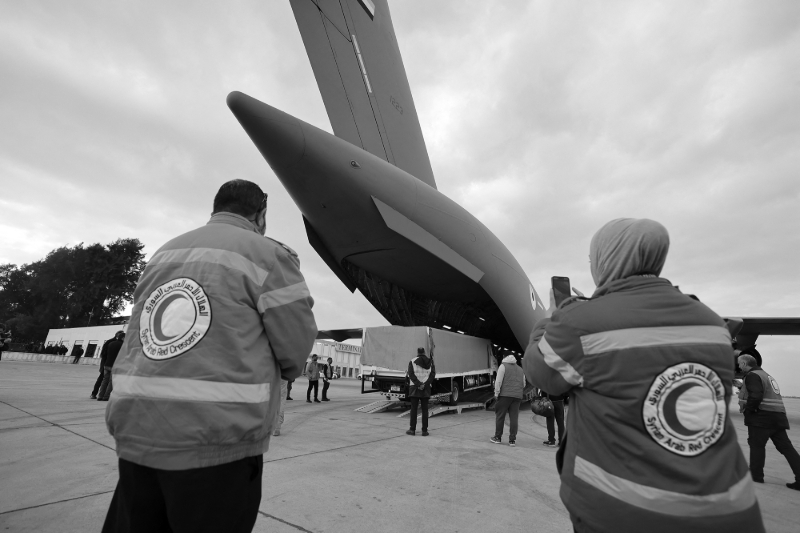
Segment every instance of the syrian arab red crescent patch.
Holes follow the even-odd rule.
[[[161,285],[151,292],[144,304],[139,321],[140,331],[139,335],[145,356],[154,360],[163,360],[178,356],[188,351],[198,344],[207,333],[211,322],[211,307],[208,298],[201,285],[190,278],[176,278]]]
[[[689,457],[699,455],[715,444],[723,436],[727,415],[727,410],[725,402],[725,391],[722,381],[713,369],[698,363],[685,362],[669,367],[656,376],[643,403],[642,414],[645,427],[652,439],[666,449],[676,454]]]

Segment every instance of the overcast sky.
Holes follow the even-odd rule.
[[[476,215],[514,253],[540,294],[546,294],[552,274],[569,276],[576,287],[589,294],[594,288],[588,268],[588,240],[603,223],[618,217],[648,217],[663,223],[671,234],[671,249],[663,275],[725,316],[800,316],[800,52],[800,1],[745,2],[513,2],[402,0],[389,5],[439,189]],[[20,264],[36,261],[58,246],[137,237],[145,243],[148,257],[168,239],[205,223],[218,185],[233,177],[257,181],[270,195],[267,234],[296,248],[316,303],[315,312],[321,329],[386,324],[358,292],[351,296],[307,243],[300,213],[224,103],[227,93],[237,89],[328,131],[332,131],[289,4],[280,0],[209,2],[172,1],[50,2],[0,0],[0,262]],[[777,376],[786,393],[800,395],[800,337],[762,337],[759,342],[767,371]]]

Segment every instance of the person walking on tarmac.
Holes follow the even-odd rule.
[[[113,378],[112,374],[115,363],[119,353],[122,348],[125,337],[125,332],[118,332],[112,340],[108,344],[106,356],[102,363],[104,371],[104,376],[97,395],[97,401],[108,401],[113,390]]]
[[[116,441],[120,475],[102,532],[132,531],[250,532],[255,524],[261,499],[263,458],[276,427],[281,401],[281,379],[297,379],[317,334],[311,298],[293,249],[266,237],[267,195],[254,183],[238,179],[222,184],[214,199],[212,216],[207,224],[170,240],[154,253],[138,281],[126,340],[113,368],[114,392],[106,409],[107,428]]]
[[[99,355],[100,362],[99,369],[99,375],[95,383],[90,396],[91,399],[97,399],[97,394],[102,383],[104,376],[104,371],[105,361],[107,357],[108,345],[110,342],[117,338],[117,335],[125,333],[121,330],[116,332],[115,336],[108,340],[104,342]]]
[[[409,395],[411,403],[410,422],[410,429],[405,432],[409,435],[415,435],[418,409],[420,404],[422,409],[422,436],[428,436],[428,403],[431,395],[432,383],[435,378],[435,366],[432,359],[427,356],[423,347],[417,348],[417,356],[409,362],[407,372],[408,379],[410,380],[409,387]]]
[[[496,426],[494,436],[490,438],[491,443],[501,444],[506,414],[510,417],[509,439],[509,446],[514,447],[518,428],[519,408],[523,397],[526,384],[526,380],[523,370],[518,366],[516,357],[512,354],[505,357],[498,369],[495,381],[495,404]]]
[[[669,235],[663,225],[649,219],[616,219],[604,225],[591,239],[589,256],[592,276],[597,286],[592,298],[567,298],[555,311],[551,292],[551,316],[536,323],[522,363],[527,377],[536,386],[553,395],[569,394],[570,415],[555,462],[561,478],[561,497],[577,532],[652,533],[726,533],[731,531],[764,532],[764,527],[752,480],[727,408],[734,376],[732,339],[723,319],[699,301],[689,298],[661,276],[669,247]]]
[[[785,408],[777,381],[763,370],[753,355],[745,354],[738,357],[739,366],[744,374],[743,384],[739,393],[739,407],[748,430],[748,444],[750,448],[750,471],[754,482],[764,483],[764,469],[767,441],[771,439],[777,450],[786,458],[795,477],[795,482],[785,484],[791,489],[800,490],[800,456],[788,436],[789,424]]]
[[[307,365],[305,372],[305,374],[308,379],[307,398],[307,402],[311,403],[311,394],[312,388],[314,393],[314,402],[319,403],[321,402],[318,398],[319,384],[320,369],[319,371],[318,357],[316,354],[312,354],[311,361]]]

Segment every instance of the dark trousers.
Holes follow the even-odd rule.
[[[546,417],[546,422],[548,433],[548,441],[554,441],[555,433],[554,425],[557,425],[558,431],[558,443],[561,443],[564,432],[564,401],[558,401],[552,401],[554,409],[553,416]]]
[[[307,392],[307,400],[310,400],[310,395],[313,387],[314,395],[314,399],[317,400],[318,396],[319,380],[309,380]]]
[[[415,397],[413,396],[409,398],[411,402],[410,423],[410,429],[414,431],[416,430],[418,407],[421,403],[422,411],[422,432],[427,431],[428,427],[428,407],[429,397]]]
[[[330,386],[330,381],[325,380],[323,384],[322,394],[322,398],[323,400],[327,399],[327,392]]]
[[[81,356],[75,356],[74,360],[73,360],[72,364],[79,364],[79,359],[80,361]]]
[[[104,366],[101,362],[101,364],[99,367],[99,375],[95,383],[92,391],[91,396],[96,396],[101,385],[103,380],[104,374]]]
[[[287,383],[287,392],[286,397],[287,399],[290,398],[291,394],[292,385],[294,381],[295,380],[289,380]]]
[[[496,426],[495,437],[501,438],[503,434],[506,414],[508,414],[510,419],[509,441],[515,441],[518,428],[519,408],[522,399],[502,396],[499,396],[495,404]]]
[[[256,520],[261,497],[263,459],[260,455],[217,466],[177,471],[159,470],[119,459],[119,480],[102,531],[103,533],[120,532],[164,533],[199,532],[251,532]]]
[[[101,398],[105,400],[109,399],[110,395],[113,390],[112,371],[112,367],[104,366],[104,376],[100,388],[98,392],[98,398]]]
[[[800,481],[800,456],[792,444],[785,429],[768,428],[753,426],[748,426],[748,444],[750,448],[750,469],[752,478],[756,480],[763,480],[767,441],[771,439],[776,448],[787,460],[794,474],[796,481]]]

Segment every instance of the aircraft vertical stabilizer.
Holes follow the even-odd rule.
[[[335,135],[389,162],[435,188],[435,180],[394,31],[387,0],[291,0],[292,8]]]

